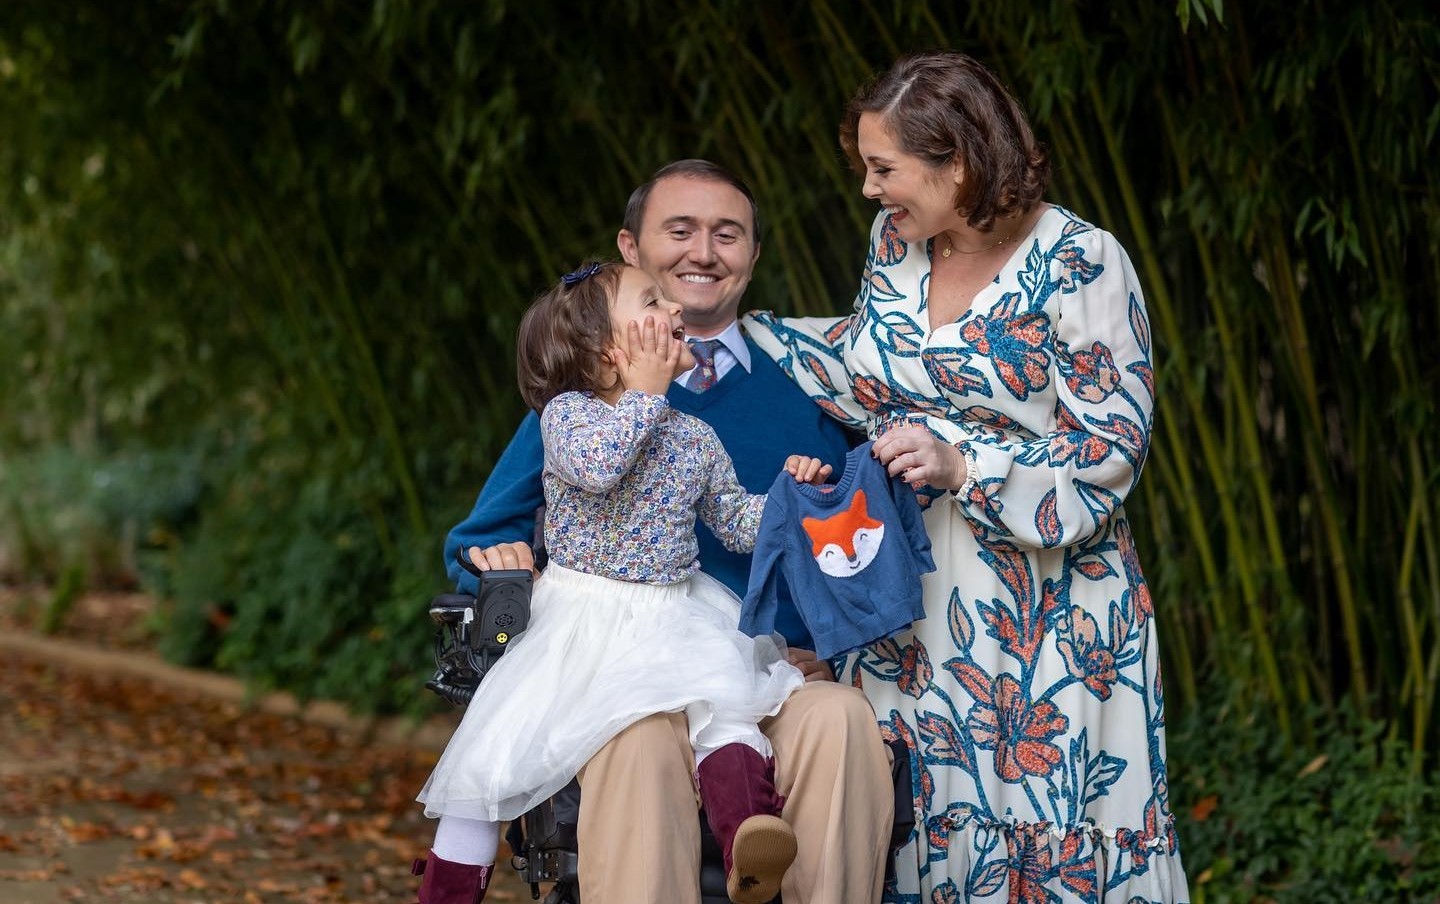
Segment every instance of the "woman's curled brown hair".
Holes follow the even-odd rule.
[[[938,52],[904,56],[882,75],[862,86],[848,105],[840,124],[840,143],[855,170],[863,175],[866,167],[858,152],[858,126],[862,113],[877,113],[901,149],[938,166],[958,161],[964,175],[954,197],[954,207],[972,227],[988,231],[997,219],[1031,210],[1042,198],[1048,184],[1049,162],[1046,150],[1037,142],[1022,108],[989,69],[964,53]]]

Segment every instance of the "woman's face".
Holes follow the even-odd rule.
[[[646,316],[654,318],[658,330],[669,334],[672,340],[681,343],[681,352],[675,377],[693,368],[695,363],[685,339],[680,305],[666,299],[662,294],[656,281],[643,271],[633,266],[627,266],[622,269],[615,297],[611,305],[611,323],[616,345],[624,348],[627,342],[627,332],[630,322],[635,321],[643,328]]]
[[[902,150],[879,113],[862,113],[857,130],[858,150],[866,168],[863,190],[865,197],[879,201],[890,214],[899,236],[907,242],[926,240],[960,223],[960,219],[953,205],[959,170],[956,164],[933,166],[926,160]]]

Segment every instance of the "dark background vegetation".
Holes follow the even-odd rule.
[[[421,710],[429,650],[423,603],[444,585],[439,542],[466,510],[522,411],[513,383],[513,326],[532,293],[586,255],[609,254],[627,192],[666,159],[704,155],[734,168],[755,187],[765,218],[764,254],[749,302],[791,313],[838,313],[852,300],[871,212],[835,146],[837,115],[856,84],[906,50],[955,47],[981,56],[1011,84],[1054,154],[1053,199],[1119,235],[1141,273],[1157,341],[1161,407],[1152,455],[1131,509],[1163,627],[1175,797],[1197,900],[1433,899],[1440,877],[1433,762],[1440,619],[1440,455],[1435,403],[1440,363],[1440,199],[1433,174],[1440,114],[1440,28],[1428,2],[935,2],[451,3],[431,0],[8,1],[0,7],[0,562],[6,581],[51,586],[52,615],[85,586],[141,585],[164,601],[157,636],[167,656],[372,711]]]

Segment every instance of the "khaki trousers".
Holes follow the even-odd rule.
[[[777,715],[760,723],[775,750],[777,790],[787,799],[782,814],[795,830],[799,852],[782,885],[784,904],[876,904],[879,900],[893,814],[893,796],[888,757],[871,706],[858,689],[829,682],[810,682],[790,697]],[[583,790],[579,820],[579,870],[583,904],[699,904],[699,833],[693,756],[683,713],[649,716],[622,732],[588,762],[579,776]]]

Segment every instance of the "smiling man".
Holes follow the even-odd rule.
[[[623,259],[652,275],[666,297],[680,305],[687,336],[696,347],[697,367],[674,381],[666,395],[672,407],[710,423],[734,462],[738,479],[750,492],[766,492],[791,452],[840,463],[850,447],[850,438],[743,335],[736,318],[760,251],[760,220],[749,187],[722,167],[699,159],[669,163],[631,195],[617,242]],[[807,685],[761,726],[775,749],[775,786],[785,798],[783,816],[795,829],[799,851],[781,889],[786,904],[869,904],[878,901],[892,817],[892,787],[887,758],[870,705],[856,689],[836,685],[827,665],[815,658],[810,637],[786,592],[778,608],[776,626],[790,645],[790,658],[807,676]],[[590,904],[698,904],[699,838],[693,757],[683,713],[653,715],[625,729],[583,769],[579,840],[581,899]],[[471,549],[492,568],[531,567],[536,510],[542,505],[543,452],[536,414],[529,413],[485,484],[469,517],[448,535],[444,553],[451,577],[467,592],[476,590],[476,580],[454,562],[458,550]],[[701,567],[742,596],[749,576],[750,556],[730,553],[701,525],[696,525]]]
[[[758,211],[745,186],[724,172],[717,176],[703,161],[680,161],[667,167],[631,195],[617,243],[625,261],[651,274],[668,298],[682,305],[690,338],[712,338],[735,325],[739,307],[760,251]]]

